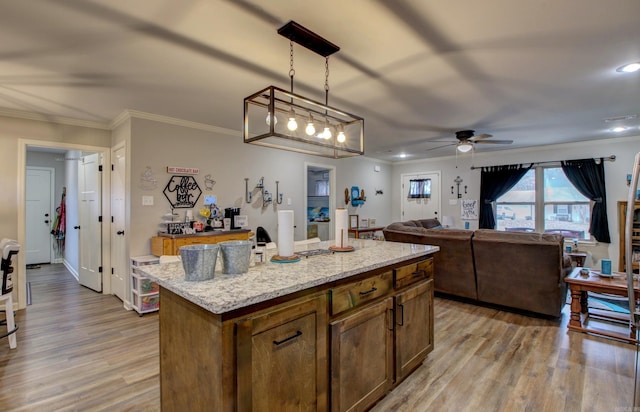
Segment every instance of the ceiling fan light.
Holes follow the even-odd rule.
[[[466,153],[472,150],[473,146],[471,143],[467,142],[462,142],[457,145],[457,150],[463,153]]]
[[[635,62],[633,63],[627,64],[620,67],[616,69],[616,71],[626,73],[632,73],[640,70],[640,62]]]

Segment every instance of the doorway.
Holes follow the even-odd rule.
[[[110,164],[110,148],[93,146],[24,139],[18,139],[18,195],[17,200],[18,224],[18,235],[17,241],[22,245],[27,245],[27,156],[34,152],[55,153],[58,158],[64,159],[63,164],[64,173],[56,173],[56,178],[60,178],[63,174],[67,182],[74,182],[75,188],[65,182],[64,186],[67,186],[67,204],[70,208],[74,202],[72,199],[77,199],[78,186],[77,173],[70,172],[81,160],[83,155],[94,153],[101,158],[103,164]],[[67,208],[69,220],[65,240],[66,253],[63,262],[77,280],[80,255],[78,236],[73,235],[73,226],[80,226],[73,222],[72,211]],[[95,252],[100,259],[101,263],[98,271],[101,279],[103,273],[107,273],[106,267],[110,272],[110,256],[109,243],[110,228],[107,224],[99,233],[97,242],[92,243]],[[15,268],[17,272],[14,287],[17,295],[16,306],[20,309],[27,307],[26,259],[20,258]],[[100,205],[101,215],[110,216],[110,173],[100,173],[100,186],[96,195],[97,201]],[[102,285],[102,293],[111,293],[111,284],[109,276],[105,276],[101,281]],[[49,233],[47,240],[53,244],[53,237]],[[78,214],[74,213],[75,219],[78,219]],[[75,189],[76,196],[72,197]]]
[[[305,163],[305,207],[307,231],[306,238],[318,238],[322,241],[326,241],[334,238],[334,224],[332,218],[335,214],[335,167],[328,165]]]
[[[441,201],[440,198],[440,171],[434,172],[421,172],[401,175],[401,215],[403,221],[436,218],[440,220]],[[415,188],[416,182],[418,182],[421,194],[417,195],[411,195],[412,182]]]

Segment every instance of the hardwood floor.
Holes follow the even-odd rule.
[[[123,310],[122,302],[113,296],[99,294],[79,285],[62,265],[42,265],[41,269],[27,271],[28,280],[31,284],[32,305],[16,313],[18,348],[10,351],[6,339],[0,340],[0,411],[36,411],[103,410],[120,411],[125,410],[146,411],[159,410],[158,315],[154,313],[139,317],[136,312]]]
[[[635,349],[633,345],[565,330],[569,315],[568,305],[561,320],[540,319],[440,298],[435,299],[435,349],[416,372],[374,407],[374,411],[597,411],[632,410]],[[70,410],[159,411],[158,317],[156,313],[139,317],[136,312],[125,311],[117,298],[98,294],[80,286],[61,265],[45,265],[40,269],[27,271],[31,283],[33,304],[17,314],[19,348],[9,351],[7,339],[0,340],[0,411],[66,411]]]

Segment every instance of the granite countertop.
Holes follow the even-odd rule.
[[[440,250],[438,246],[379,241],[364,239],[349,239],[350,245],[355,246],[355,251],[303,257],[297,263],[273,263],[268,260],[278,252],[275,250],[266,250],[266,262],[252,267],[244,274],[221,274],[219,258],[214,278],[210,280],[194,282],[184,280],[184,272],[181,262],[175,262],[144,266],[137,269],[165,288],[215,314],[221,314],[279,297],[397,263],[413,258],[430,255]],[[296,251],[319,249],[327,249],[334,242],[321,242],[297,247]]]

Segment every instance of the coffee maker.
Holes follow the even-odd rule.
[[[235,220],[235,216],[239,215],[240,213],[240,208],[226,208],[224,217],[226,218],[230,218],[230,222],[231,224],[230,228],[233,229],[237,229],[240,227],[236,226]]]

